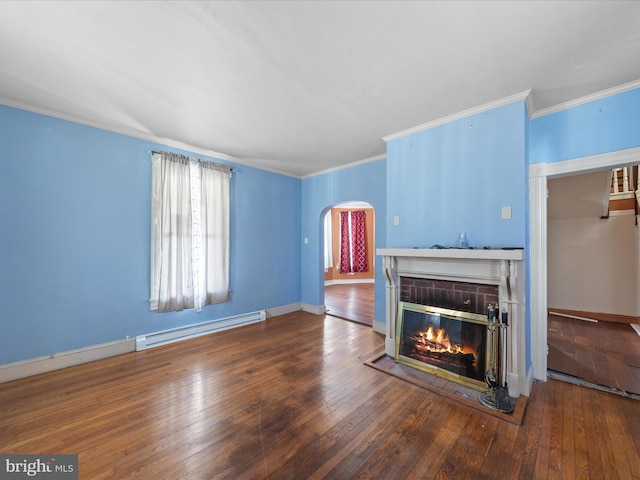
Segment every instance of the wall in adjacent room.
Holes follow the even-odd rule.
[[[193,311],[158,313],[149,311],[150,187],[151,183],[150,150],[168,150],[189,154],[163,145],[0,105],[0,233],[0,294],[1,312],[0,364],[49,355],[165,329],[300,302],[301,208],[301,180],[228,162],[234,169],[231,192],[231,301],[206,307],[200,314]],[[193,153],[201,159],[216,160]]]
[[[578,218],[548,219],[548,307],[582,311],[634,316],[638,316],[638,230],[635,224],[635,217],[631,216],[615,216],[605,220],[598,218]]]

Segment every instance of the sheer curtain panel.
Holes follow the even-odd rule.
[[[151,252],[151,285],[150,308],[159,312],[178,311],[189,309],[201,310],[203,306],[227,301],[229,297],[229,219],[230,169],[223,165],[207,162],[176,154],[164,152],[152,154],[152,219]]]

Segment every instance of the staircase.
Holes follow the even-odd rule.
[[[638,216],[640,212],[640,187],[638,181],[638,165],[613,169],[611,173],[611,180],[609,201],[608,216],[613,215],[635,215],[636,219],[636,226],[638,223]]]

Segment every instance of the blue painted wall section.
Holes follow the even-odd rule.
[[[384,222],[386,215],[386,160],[378,160],[336,171],[309,177],[303,180],[302,191],[302,237],[310,239],[308,244],[303,244],[301,261],[302,267],[302,302],[314,306],[324,305],[323,233],[324,229],[324,215],[328,209],[340,203],[352,201],[366,201],[374,208],[376,221],[375,232],[376,249],[386,246]],[[375,258],[375,320],[385,322],[385,284],[380,257]]]
[[[233,167],[231,209],[231,301],[222,304],[205,307],[201,313],[190,311],[160,314],[148,311],[151,167],[149,150],[169,150],[187,154],[191,153],[118,134],[12,108],[0,106],[0,277],[1,330],[0,341],[0,364],[48,355],[169,328],[300,302],[300,218],[301,180],[227,162]],[[197,154],[190,154],[200,158],[214,160]]]
[[[529,160],[530,164],[543,163],[551,163],[632,148],[640,146],[640,89],[635,89],[531,120],[530,125]]]
[[[496,109],[471,116],[391,141],[387,145],[387,243],[389,247],[426,248],[436,245],[454,246],[460,231],[467,231],[471,247],[525,247],[525,205],[527,193],[525,147],[525,102],[517,102]],[[502,220],[502,206],[511,207],[512,219]],[[393,219],[399,217],[399,225],[394,226]]]

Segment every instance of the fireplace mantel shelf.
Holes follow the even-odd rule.
[[[523,260],[524,254],[522,249],[469,249],[447,248],[440,249],[434,248],[382,248],[376,250],[377,255],[393,257],[411,257],[434,258],[461,259],[496,260]]]

